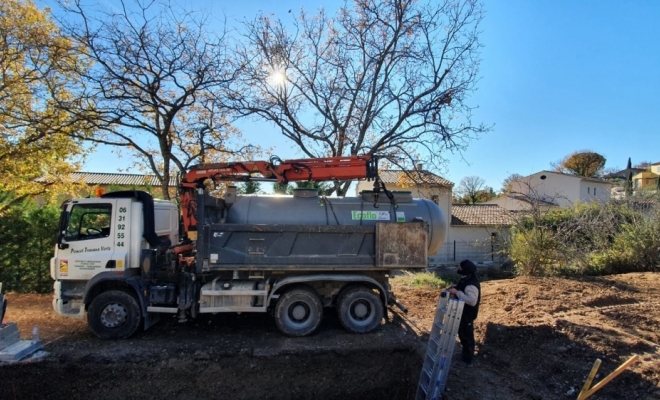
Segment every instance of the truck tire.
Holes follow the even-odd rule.
[[[93,333],[102,340],[115,339],[126,339],[136,332],[140,325],[141,319],[141,313],[137,300],[132,296],[125,292],[116,290],[112,290],[101,293],[93,299],[88,309],[88,324]]]
[[[347,331],[354,333],[367,333],[372,331],[379,326],[383,317],[383,305],[379,296],[371,289],[365,286],[360,285],[358,286],[353,286],[345,290],[340,296],[337,303],[337,310],[340,322]]]
[[[322,318],[323,310],[322,304],[318,296],[312,289],[304,287],[297,287],[288,291],[278,299],[275,309],[275,315],[276,323],[281,332],[289,336],[299,337],[308,335],[314,332],[319,326]]]

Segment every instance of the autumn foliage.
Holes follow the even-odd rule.
[[[556,171],[566,173],[587,177],[598,177],[602,172],[606,162],[606,158],[596,152],[588,151],[579,151],[570,154],[557,163],[555,166]]]

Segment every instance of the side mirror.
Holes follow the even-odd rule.
[[[57,241],[58,249],[62,250],[65,249],[69,248],[69,244],[65,242],[64,243],[65,231],[61,231],[59,235],[58,236]]]

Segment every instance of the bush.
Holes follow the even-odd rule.
[[[660,263],[660,213],[648,204],[657,205],[657,201],[643,203],[644,208],[640,208],[638,199],[629,201],[613,201],[603,205],[598,203],[578,204],[541,213],[539,210],[520,215],[512,230],[511,242],[508,249],[508,255],[515,263],[516,273],[520,275],[596,275],[640,271],[657,271]]]
[[[0,219],[0,241],[3,245],[3,251],[0,260],[0,280],[3,284],[4,290],[10,291],[47,293],[52,290],[52,281],[50,277],[49,266],[55,244],[59,218],[59,209],[54,206],[39,207],[34,201],[27,201],[17,206],[13,206],[5,211]]]
[[[554,259],[553,255],[558,245],[554,239],[552,232],[542,228],[535,229],[519,229],[515,230],[511,238],[511,243],[509,251],[510,257],[515,263],[515,270],[518,275],[545,275],[554,263]]]
[[[637,224],[627,224],[622,226],[622,230],[615,239],[612,247],[608,250],[600,254],[594,254],[591,261],[592,273],[619,273],[645,271],[660,271],[660,220],[656,218],[653,220],[642,219]]]

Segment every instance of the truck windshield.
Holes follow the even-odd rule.
[[[112,204],[75,204],[71,210],[69,220],[66,228],[65,241],[87,240],[108,237],[110,232],[112,209]]]

